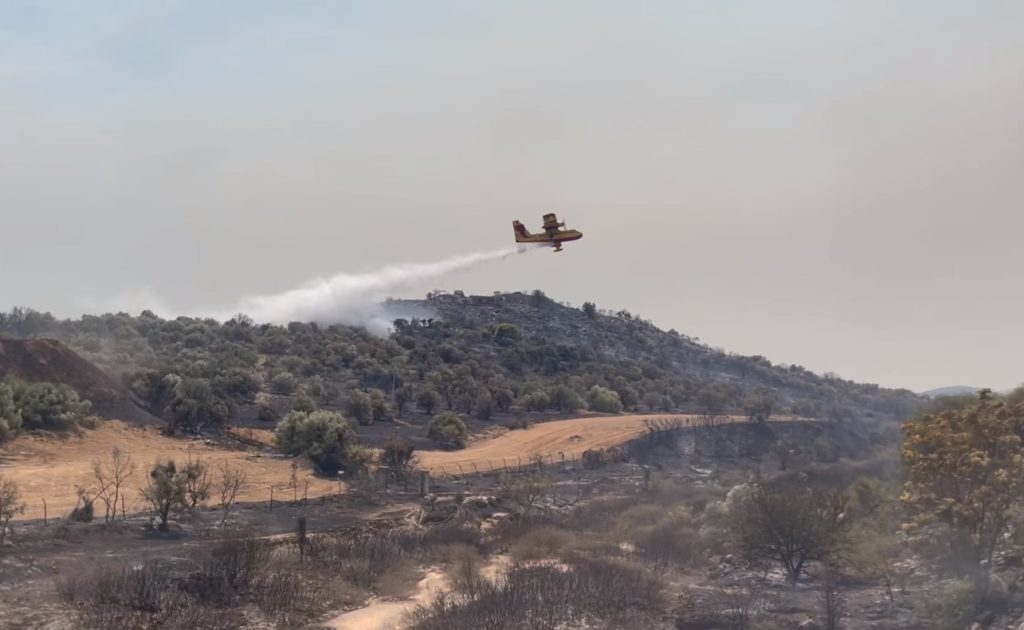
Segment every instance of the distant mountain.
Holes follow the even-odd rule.
[[[968,396],[976,394],[981,388],[966,386],[947,386],[926,391],[921,393],[922,396],[933,399],[945,397]]]

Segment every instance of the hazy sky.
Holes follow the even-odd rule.
[[[1024,381],[1024,1],[693,2],[105,2],[0,0],[0,308],[26,304],[67,316],[111,304],[137,310],[155,300],[174,313],[227,307],[248,295],[286,290],[312,277],[501,248],[510,244],[514,217],[536,228],[543,212],[555,210],[586,235],[561,253],[513,257],[432,284],[480,293],[540,287],[556,299],[626,309],[719,347],[883,384],[921,389],[950,384],[1008,387]]]

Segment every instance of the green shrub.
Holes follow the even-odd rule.
[[[280,419],[279,415],[275,409],[268,403],[262,403],[258,405],[257,414],[257,420],[264,422],[278,422]]]
[[[589,408],[593,411],[605,413],[620,413],[623,407],[618,393],[610,389],[595,385],[589,391],[587,395],[587,403]]]
[[[22,420],[20,410],[15,404],[14,399],[14,388],[9,384],[5,382],[0,382],[0,441],[19,431],[22,425]]]
[[[428,388],[424,388],[416,397],[416,404],[422,411],[428,414],[432,414],[441,404],[442,401],[440,396],[435,390]]]
[[[461,418],[456,413],[446,412],[436,416],[428,425],[428,436],[444,448],[464,448],[467,436],[467,427]]]
[[[278,446],[283,453],[306,456],[320,472],[333,475],[340,471],[350,472],[360,472],[365,463],[358,445],[355,430],[349,422],[339,414],[323,410],[310,413],[293,411],[276,426],[275,435]]]
[[[516,344],[521,337],[520,329],[515,325],[506,323],[502,323],[496,327],[494,335],[495,343],[500,346],[504,347],[508,347]]]
[[[274,376],[271,382],[271,388],[274,393],[284,395],[288,395],[294,392],[298,384],[297,378],[292,374],[288,372],[281,372]]]
[[[74,424],[86,416],[91,407],[89,401],[80,401],[76,392],[67,386],[44,382],[28,383],[13,381],[8,384],[9,394],[0,394],[0,398],[7,398],[7,402],[0,402],[0,406],[6,408],[6,423],[8,431],[20,424],[21,429],[64,429]]]
[[[370,396],[366,393],[360,390],[354,390],[347,393],[345,409],[348,415],[356,420],[361,425],[369,425],[374,421],[373,402]]]
[[[576,391],[569,387],[564,385],[560,385],[550,390],[549,395],[551,406],[563,412],[574,412],[583,407],[584,403],[582,399]]]
[[[551,399],[544,391],[534,391],[520,397],[519,402],[520,407],[528,411],[543,411],[548,409],[551,405]]]

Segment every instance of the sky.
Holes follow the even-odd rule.
[[[1005,389],[1024,381],[1024,290],[1024,3],[1008,0],[704,2],[448,2],[80,1],[0,0],[0,309],[22,304],[68,317],[99,310],[157,308],[168,314],[218,311],[251,297],[288,291],[312,278],[498,250],[511,244],[513,218],[538,229],[542,213],[554,211],[586,236],[555,256],[547,252],[488,263],[414,287],[402,286],[402,295],[417,296],[432,288],[478,293],[540,288],[557,300],[628,311],[717,347],[869,382],[920,390],[955,384]]]

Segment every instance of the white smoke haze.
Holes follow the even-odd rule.
[[[384,333],[394,317],[382,310],[381,301],[395,293],[421,287],[444,276],[539,249],[533,246],[516,246],[493,251],[454,256],[437,262],[396,264],[366,273],[337,273],[329,277],[312,280],[300,287],[279,293],[244,297],[229,311],[211,315],[222,321],[243,312],[257,322],[281,324],[296,321],[367,326],[374,333]]]

